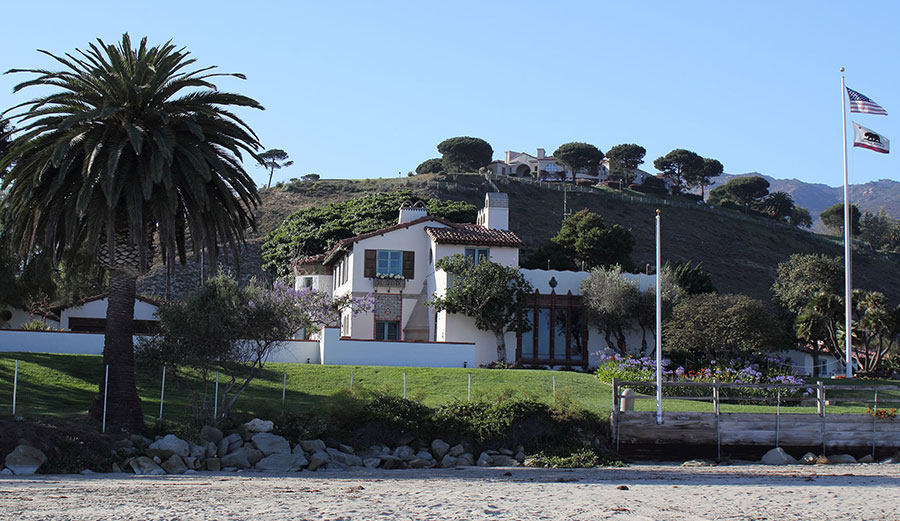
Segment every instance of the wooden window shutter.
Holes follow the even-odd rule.
[[[377,250],[369,249],[364,250],[364,277],[370,278],[374,278],[376,276]]]
[[[402,258],[402,274],[405,279],[413,279],[415,272],[415,251],[403,251]]]

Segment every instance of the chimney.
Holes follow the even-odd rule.
[[[509,204],[507,194],[499,192],[491,192],[486,194],[484,208],[479,211],[477,223],[489,229],[505,230],[509,230]]]
[[[508,150],[506,151],[505,152],[505,163],[509,164],[511,160],[512,151]]]
[[[422,201],[418,201],[414,204],[407,200],[402,203],[399,210],[398,224],[404,224],[419,219],[428,215],[426,207]]]
[[[540,159],[544,159],[546,154],[544,148],[537,148],[537,158]]]

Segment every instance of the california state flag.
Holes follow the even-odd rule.
[[[865,148],[885,154],[889,153],[889,140],[883,136],[854,122],[853,121],[854,133],[854,139],[853,146]]]

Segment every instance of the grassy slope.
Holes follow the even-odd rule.
[[[724,292],[742,293],[768,301],[770,297],[769,290],[775,278],[777,265],[794,253],[824,253],[830,255],[842,255],[842,243],[835,238],[773,225],[763,219],[753,222],[731,217],[729,211],[711,212],[693,208],[663,207],[663,259],[699,262],[710,272],[717,287]],[[468,201],[480,208],[488,185],[482,177],[472,174],[439,176],[431,175],[394,179],[356,180],[334,180],[305,184],[301,192],[267,191],[263,195],[264,204],[259,216],[261,234],[272,230],[295,209],[359,196],[376,191],[408,188],[419,196]],[[603,216],[608,225],[619,224],[632,229],[635,240],[633,257],[638,267],[654,262],[654,215],[658,204],[653,201],[644,202],[642,194],[627,192],[636,199],[629,202],[609,195],[607,191],[599,189],[594,193],[568,193],[566,204],[568,210],[575,211],[586,208]],[[511,228],[522,237],[528,250],[541,246],[559,230],[563,211],[563,196],[561,192],[512,181],[500,182],[499,188],[510,195]],[[885,292],[894,302],[900,302],[900,272],[897,258],[859,251],[854,257],[854,286]]]
[[[525,396],[548,402],[553,399],[552,378],[556,379],[557,393],[566,395],[589,410],[604,416],[612,410],[611,387],[590,374],[528,370],[455,369],[270,364],[237,402],[235,411],[238,417],[260,416],[268,419],[281,413],[282,374],[287,373],[286,412],[301,412],[327,405],[330,396],[348,388],[352,372],[355,387],[400,395],[402,391],[402,374],[406,372],[408,396],[431,406],[466,400],[467,375],[472,374],[472,399],[494,399],[501,395]],[[101,358],[97,356],[6,353],[0,356],[0,416],[8,414],[11,401],[14,359],[19,359],[17,413],[28,416],[39,415],[65,416],[85,413],[97,388],[96,382],[101,374]],[[164,420],[183,420],[190,417],[191,393],[198,388],[196,380],[175,380],[170,373],[167,380]],[[159,414],[160,373],[138,368],[138,388],[147,422],[153,422]],[[828,409],[831,413],[863,411],[867,400],[871,400],[872,391],[833,391],[827,396],[836,405]],[[712,411],[710,402],[667,399],[663,401],[665,411]],[[775,406],[726,404],[721,407],[722,412],[774,412]],[[878,395],[883,407],[900,407],[900,392],[883,392]],[[655,410],[654,399],[640,399],[635,406],[639,410]],[[782,407],[782,412],[815,413],[815,407]],[[889,381],[860,381],[854,385],[897,384]],[[899,400],[889,404],[885,400]]]

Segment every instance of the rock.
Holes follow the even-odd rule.
[[[519,462],[510,456],[500,454],[502,455],[492,457],[492,466],[509,467],[514,467],[519,465]]]
[[[377,468],[381,463],[381,458],[375,457],[370,457],[372,458],[367,458],[363,460],[364,467],[369,468]]]
[[[200,438],[205,441],[213,443],[218,443],[223,437],[222,431],[215,427],[208,425],[204,425],[201,429],[200,434]]]
[[[90,475],[95,474],[92,470],[88,469],[84,469],[79,473],[82,475]]]
[[[297,455],[302,455],[306,458],[306,454],[302,447],[298,444],[299,445],[296,445],[292,451],[292,454]]]
[[[216,443],[211,442],[207,442],[204,453],[203,458],[212,458],[217,456],[218,447],[217,447]]]
[[[165,475],[166,471],[158,465],[151,459],[145,456],[140,456],[130,460],[130,465],[136,475]]]
[[[338,449],[342,452],[349,454],[355,454],[355,452],[354,448],[348,445],[342,444],[338,445]]]
[[[435,459],[430,452],[424,449],[418,451],[415,455],[416,458],[427,460],[431,460],[433,461]]]
[[[268,456],[257,462],[255,466],[257,469],[271,471],[299,471],[303,466],[309,463],[302,454],[296,455],[288,453],[277,453]]]
[[[300,441],[300,445],[304,451],[310,453],[318,451],[324,452],[326,448],[325,443],[321,440],[317,439],[315,440],[306,440]]]
[[[343,452],[333,448],[327,448],[326,451],[332,462],[336,461],[348,466],[363,466],[363,460],[356,455]]]
[[[315,470],[330,462],[329,454],[323,451],[314,451],[309,457],[309,463],[307,468],[310,470]]]
[[[267,420],[262,420],[258,418],[255,418],[244,424],[244,428],[247,432],[254,433],[260,433],[271,432],[274,427],[274,422]]]
[[[176,454],[174,454],[160,465],[168,474],[182,474],[189,469],[182,457]]]
[[[232,433],[220,440],[217,445],[217,455],[221,457],[233,452],[242,446],[243,442],[243,438],[238,433]]]
[[[289,442],[284,437],[272,434],[268,432],[256,433],[252,438],[253,445],[266,456],[274,454],[290,454],[291,450]]]
[[[475,460],[474,456],[470,453],[461,453],[457,458],[463,465],[468,466],[475,466]],[[458,465],[459,467],[459,462]]]
[[[122,469],[121,468],[117,463],[113,463],[111,466],[111,472],[116,473],[122,473]]]
[[[411,433],[407,433],[402,435],[401,436],[397,441],[398,445],[408,445],[412,443],[415,439],[415,435]]]
[[[810,465],[816,463],[816,459],[817,459],[816,455],[810,452],[807,452],[807,453],[803,455],[799,461],[802,464]]]
[[[431,444],[431,452],[435,459],[440,460],[447,454],[450,449],[450,445],[447,443],[439,439],[435,439]]]
[[[251,467],[251,464],[248,458],[247,451],[243,450],[237,450],[237,451],[227,454],[221,458],[221,466],[226,467],[233,467],[241,469],[246,469]]]
[[[209,458],[204,461],[204,468],[209,471],[221,471],[221,460],[218,458],[212,457],[214,458]]]
[[[619,485],[615,488],[618,490],[622,490],[625,491],[629,490],[629,487],[626,485]]]
[[[162,458],[158,455],[154,455],[151,459],[157,464],[161,464],[162,462]]]
[[[449,454],[454,457],[458,457],[464,453],[465,453],[465,449],[463,445],[461,444],[457,444],[449,449]]]
[[[331,460],[327,465],[326,469],[329,470],[347,470],[349,467],[345,464],[343,462]]]
[[[490,450],[486,450],[482,452],[488,455],[488,456],[492,456],[500,454],[501,453],[496,450],[488,449]]]
[[[499,452],[502,455],[509,456],[513,456],[514,454],[514,452],[512,450],[503,448],[501,448],[500,447]]]
[[[20,444],[11,452],[5,457],[5,464],[15,475],[25,475],[34,474],[47,460],[46,455],[38,449],[29,445],[24,444]]]
[[[487,452],[482,452],[476,462],[477,466],[485,467],[490,466],[492,461],[491,456],[486,453]]]
[[[246,446],[245,446],[238,450],[240,451],[244,451],[247,455],[248,460],[251,466],[255,465],[259,461],[265,456],[262,452],[256,449]]]
[[[167,458],[173,454],[183,457],[190,455],[190,445],[185,441],[172,434],[167,434],[167,435],[149,445],[149,449],[154,449],[168,454],[160,454],[160,457],[165,457]]]
[[[427,459],[420,458],[415,456],[413,459],[408,462],[410,468],[418,469],[425,468],[430,468],[435,465],[435,461],[431,458]]]
[[[873,463],[874,461],[874,457],[870,454],[868,454],[856,461],[859,463],[866,463],[864,464]]]
[[[183,458],[184,463],[188,469],[195,469],[199,468],[199,464],[200,460],[196,457],[192,456],[187,456],[189,457]]]
[[[389,455],[384,455],[380,457],[381,463],[381,467],[385,469],[396,469],[402,467],[403,460],[399,458]]]
[[[12,475],[13,473],[11,469],[7,468],[2,468],[4,469],[0,470],[0,474],[7,475]]]
[[[830,464],[842,464],[857,463],[857,460],[852,456],[848,454],[840,454],[834,455],[828,458]]]
[[[685,467],[700,467],[711,466],[708,462],[700,460],[690,460],[685,462],[680,466]]]
[[[515,454],[514,458],[520,463],[524,463],[526,456],[524,452],[520,450]]]
[[[414,457],[415,453],[412,448],[406,445],[401,445],[394,450],[392,455],[397,458],[399,458],[406,461],[411,459]]]
[[[780,447],[776,447],[767,452],[761,459],[761,463],[768,465],[774,465],[797,464],[797,460],[788,454]]]
[[[201,458],[205,455],[206,449],[205,445],[201,445],[190,443],[190,452],[189,457]]]
[[[816,459],[816,464],[819,465],[824,465],[830,463],[829,459],[824,455],[818,455]]]
[[[444,468],[449,468],[459,466],[459,459],[452,456],[446,453],[440,461],[440,466]]]

